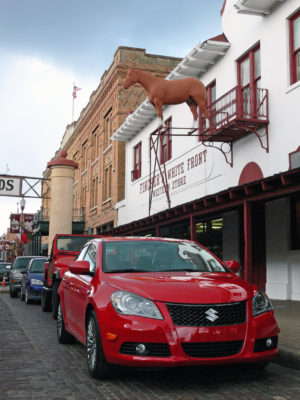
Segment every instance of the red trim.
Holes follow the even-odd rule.
[[[300,50],[299,48],[295,49],[294,46],[294,22],[299,16],[300,18],[300,10],[297,11],[289,20],[289,39],[290,59],[290,84],[294,84],[297,80],[297,70],[296,59],[296,55]]]
[[[222,17],[225,9],[226,4],[226,0],[224,0],[222,8],[220,12],[220,13]]]
[[[241,185],[254,181],[261,179],[263,179],[263,174],[258,164],[254,162],[249,162],[243,169],[240,175],[240,176],[238,184]]]
[[[78,168],[78,164],[72,160],[66,159],[67,155],[67,153],[65,150],[61,150],[59,154],[59,158],[57,159],[51,160],[51,161],[47,163],[47,167],[64,166],[68,166],[72,167],[76,169]]]

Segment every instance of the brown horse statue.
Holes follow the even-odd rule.
[[[129,69],[123,85],[124,89],[127,89],[134,84],[137,83],[141,84],[147,92],[149,100],[154,107],[160,120],[159,125],[165,127],[163,119],[162,108],[163,105],[170,105],[179,104],[185,102],[187,103],[194,117],[194,128],[198,119],[197,105],[208,121],[208,111],[206,105],[206,89],[202,82],[195,78],[185,78],[171,81],[154,76],[150,73],[130,68]]]

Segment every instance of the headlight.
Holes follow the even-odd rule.
[[[268,311],[274,310],[273,309],[272,305],[268,297],[265,292],[261,289],[259,289],[255,295],[253,299],[252,304],[253,316],[257,316]]]
[[[41,280],[35,279],[31,279],[31,284],[36,285],[43,285],[43,282]]]
[[[130,315],[136,315],[156,319],[163,319],[162,315],[156,306],[152,301],[129,292],[123,291],[116,291],[111,296],[111,300],[114,307],[117,312],[121,314]]]

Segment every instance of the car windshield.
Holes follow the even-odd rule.
[[[103,248],[103,272],[146,272],[169,271],[214,272],[226,272],[228,271],[215,257],[202,247],[193,242],[175,241],[146,241],[139,240],[135,241],[125,241],[105,242]]]
[[[0,264],[0,272],[5,272],[9,270],[11,265],[12,264],[6,263],[8,264],[2,263],[4,264]]]
[[[88,241],[92,239],[92,237],[82,236],[59,236],[57,240],[57,250],[61,251],[78,252],[82,249],[82,248]]]
[[[44,271],[44,265],[46,260],[42,259],[35,259],[37,260],[33,260],[30,267],[30,272],[33,273],[43,273]]]
[[[14,266],[13,268],[17,270],[21,270],[26,269],[31,259],[31,258],[27,257],[29,258],[17,258],[15,261]]]

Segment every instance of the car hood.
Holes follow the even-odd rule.
[[[44,278],[44,274],[42,273],[30,273],[29,275],[29,279],[37,279],[42,281],[43,283]]]
[[[197,303],[208,304],[215,303],[236,302],[248,299],[253,296],[253,289],[252,285],[248,284],[233,273],[188,272],[156,272],[152,273],[142,273],[106,274],[106,282],[120,290],[125,290],[153,300],[165,302],[192,303]]]
[[[65,257],[59,257],[55,260],[54,265],[57,267],[68,268],[68,265],[72,262],[74,261],[75,256],[69,256]]]

